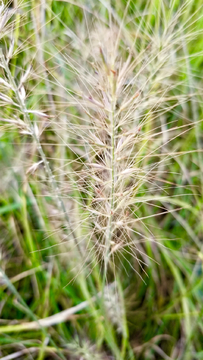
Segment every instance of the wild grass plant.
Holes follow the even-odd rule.
[[[17,1],[0,4],[0,118],[1,214],[0,301],[0,353],[2,359],[162,359],[187,360],[203,358],[202,311],[202,206],[203,202],[202,121],[202,5],[200,1],[124,1],[113,2],[99,1]]]

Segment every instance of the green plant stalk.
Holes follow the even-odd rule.
[[[32,237],[28,221],[27,214],[27,207],[26,200],[25,196],[22,196],[22,215],[23,226],[25,230],[26,238],[28,244],[29,250],[31,254],[33,261],[36,263],[35,248]],[[39,266],[39,264],[35,264],[35,266]]]
[[[52,264],[50,265],[49,263],[48,278],[47,285],[44,292],[43,307],[45,309],[43,315],[44,318],[47,317],[48,313],[48,309],[50,294],[50,289],[52,273]],[[41,345],[37,360],[43,360],[45,355],[46,339],[45,335],[43,333],[42,336],[42,345]]]
[[[122,357],[124,360],[126,356],[126,352],[128,345],[128,338],[129,338],[127,322],[126,316],[126,312],[124,300],[124,296],[122,287],[121,282],[119,278],[120,277],[117,277],[116,282],[117,282],[118,290],[120,298],[120,300],[122,304],[123,313],[122,316],[122,338],[121,351]]]

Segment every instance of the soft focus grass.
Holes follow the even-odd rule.
[[[171,198],[171,203],[156,202],[163,212],[157,216],[157,208],[146,201],[137,211],[136,216],[146,218],[146,228],[153,229],[154,238],[160,239],[162,247],[151,241],[145,242],[144,249],[148,266],[144,266],[145,273],[130,255],[123,258],[116,271],[118,301],[112,295],[107,301],[112,310],[108,315],[103,308],[103,296],[97,298],[97,293],[102,292],[103,277],[100,264],[92,264],[92,269],[81,267],[81,259],[77,252],[70,256],[67,243],[59,244],[67,239],[61,219],[62,215],[56,212],[50,185],[46,179],[42,164],[35,173],[26,171],[32,164],[40,160],[35,146],[28,136],[2,121],[0,131],[0,315],[0,357],[4,359],[135,359],[167,359],[182,360],[203,359],[203,287],[202,268],[203,254],[202,250],[203,232],[203,176],[202,135],[203,127],[200,121],[165,147],[162,153],[174,153],[166,163],[162,184]],[[9,6],[19,6],[19,10],[11,19],[12,24],[6,36],[1,39],[1,46],[4,52],[14,38],[14,53],[10,66],[11,72],[19,80],[21,68],[25,69],[32,62],[34,71],[26,89],[28,93],[27,107],[47,112],[51,115],[52,126],[45,128],[41,141],[44,150],[65,197],[67,190],[65,171],[75,157],[74,152],[62,145],[69,139],[68,131],[63,132],[64,117],[77,115],[74,106],[66,108],[66,91],[53,86],[53,78],[65,87],[73,82],[73,76],[64,65],[62,54],[65,48],[74,43],[74,32],[82,34],[85,22],[96,16],[109,21],[109,8],[120,24],[126,7],[125,1],[70,1],[15,1]],[[196,94],[183,105],[178,105],[174,111],[167,111],[166,122],[169,130],[173,120],[178,127],[183,125],[182,118],[196,122],[202,119],[202,91],[203,59],[201,54],[203,46],[203,12],[201,1],[191,1],[185,4],[185,9],[178,23],[179,28],[188,22],[188,34],[196,30],[196,34],[185,50],[185,66],[176,78],[177,93]],[[162,20],[176,13],[182,4],[182,1],[169,1],[153,0],[148,2],[134,0],[128,3],[126,29],[130,29],[133,21],[138,22],[141,13],[145,13],[139,49],[147,48],[147,41],[143,34],[150,33],[158,39]],[[66,320],[54,326],[22,329],[18,325],[45,318],[77,305],[89,299],[89,305]],[[1,102],[0,119],[13,118],[12,109]],[[78,199],[85,196],[75,186],[70,195]],[[84,219],[86,215],[81,208],[78,200],[77,216]],[[113,310],[120,303],[118,324]],[[142,196],[148,196],[148,188],[145,183],[142,188]],[[148,144],[143,141],[143,155],[149,151]],[[153,130],[149,124],[142,130],[149,133]],[[145,157],[147,164],[158,160]],[[109,283],[115,280],[110,273]],[[31,119],[35,119],[35,115],[31,114]],[[78,275],[75,279],[75,268]]]

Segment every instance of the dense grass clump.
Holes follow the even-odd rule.
[[[202,298],[203,170],[202,145],[202,50],[203,14],[201,1],[131,1],[59,1],[55,0],[17,1],[0,3],[0,168],[1,172],[0,213],[0,359],[116,359],[153,360],[164,359],[183,360],[203,358]]]

